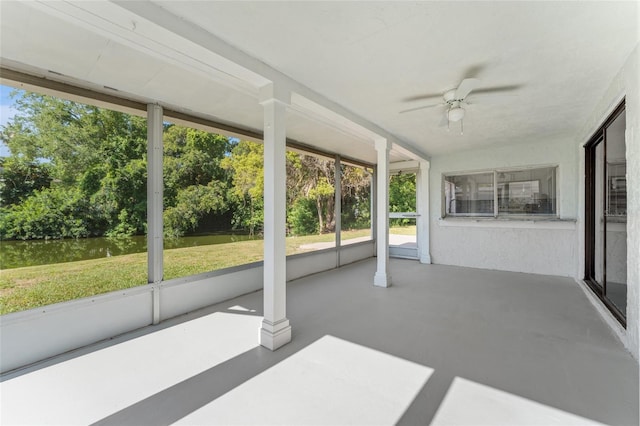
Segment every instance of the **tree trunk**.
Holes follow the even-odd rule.
[[[324,231],[324,227],[322,209],[322,205],[321,200],[318,196],[316,199],[316,206],[318,215],[319,223],[319,234],[322,234]]]
[[[332,197],[327,199],[327,207],[325,225],[326,223],[326,232],[335,232],[335,199]]]

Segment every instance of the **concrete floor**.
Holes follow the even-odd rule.
[[[372,259],[289,283],[287,312],[293,328],[293,342],[274,352],[255,346],[263,293],[257,292],[70,354],[3,379],[2,424],[11,424],[22,417],[18,409],[36,411],[45,419],[69,423],[125,424],[220,423],[231,424],[280,423],[355,424],[584,424],[590,420],[615,425],[638,425],[638,365],[611,332],[573,279],[425,264],[395,258],[390,265],[393,287],[386,289],[371,286],[376,262]],[[85,381],[74,386],[81,390],[59,390],[61,381],[69,382],[69,368]],[[114,351],[127,348],[127,357],[141,359],[139,366],[118,359]],[[145,371],[144,366],[157,361],[162,369]],[[130,379],[126,386],[117,383],[118,373]],[[116,382],[107,394],[96,391]],[[104,408],[109,397],[116,399],[111,408]],[[46,414],[54,404],[58,417]],[[112,364],[103,378],[95,375]],[[232,330],[239,317],[242,329]],[[154,382],[161,375],[166,381]],[[217,357],[223,347],[227,353]],[[310,415],[316,410],[322,417]]]

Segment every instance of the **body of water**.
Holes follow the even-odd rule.
[[[146,236],[133,236],[135,237],[113,239],[104,237],[79,239],[17,241],[19,240],[0,241],[0,270],[31,266],[51,264],[101,258],[136,253],[146,252],[147,248]],[[191,236],[164,240],[164,248],[168,249],[230,243],[240,241],[259,239],[261,237],[238,233],[219,233],[207,235]]]

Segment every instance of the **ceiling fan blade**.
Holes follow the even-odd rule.
[[[486,68],[487,64],[485,63],[480,63],[468,67],[464,72],[462,75],[462,81],[466,78],[478,78],[479,76],[483,71]]]
[[[460,84],[456,90],[455,99],[461,100],[465,98],[478,84],[479,80],[475,78],[465,78]]]
[[[424,100],[434,98],[442,98],[442,93],[433,93],[429,94],[418,95],[410,97],[409,97],[402,99],[402,101],[407,102],[413,101]]]
[[[400,114],[404,113],[411,112],[424,109],[440,106],[444,105],[442,104],[432,104],[434,105],[429,105],[425,106],[417,107],[409,109],[403,110],[399,112]]]
[[[474,94],[491,93],[495,93],[511,91],[516,90],[522,87],[524,85],[518,84],[513,84],[515,85],[494,86],[496,87],[483,88],[475,90],[474,89]]]

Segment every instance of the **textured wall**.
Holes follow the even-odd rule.
[[[534,145],[521,144],[470,151],[431,158],[431,255],[434,263],[574,277],[576,273],[576,233],[574,220],[577,212],[577,157],[573,140],[547,140]],[[448,219],[440,220],[442,213],[442,175],[446,173],[472,171],[499,168],[506,168],[537,165],[558,165],[558,192],[560,216],[568,222],[519,221]]]
[[[507,227],[488,227],[468,225],[452,226],[436,226],[432,234],[438,247],[432,250],[432,261],[436,263],[488,269],[572,277],[575,271],[574,260],[576,252],[574,222],[560,229],[548,227],[543,224],[534,224],[529,228],[515,228],[510,224],[503,224]]]
[[[640,48],[636,47],[634,54],[625,67],[625,79],[627,87],[627,124],[626,137],[627,163],[632,166],[627,168],[628,178],[628,187],[632,188],[628,198],[628,209],[630,213],[628,217],[627,266],[628,292],[627,296],[629,301],[627,310],[628,326],[628,344],[637,359],[640,359],[640,117]]]

